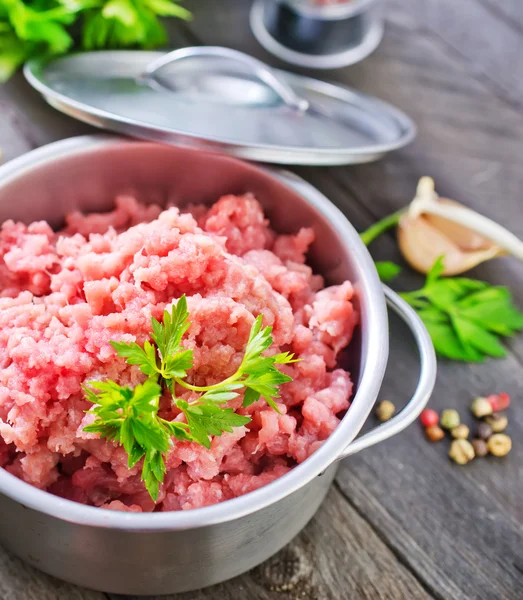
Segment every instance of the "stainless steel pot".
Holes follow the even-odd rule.
[[[352,343],[349,364],[358,387],[353,402],[338,428],[316,453],[284,477],[250,494],[216,505],[190,511],[146,514],[119,513],[66,501],[37,489],[0,469],[0,542],[35,567],[65,580],[102,591],[127,594],[163,594],[200,588],[231,578],[259,564],[288,543],[313,516],[331,485],[338,461],[401,431],[415,419],[427,401],[434,385],[436,365],[432,342],[418,317],[394,292],[381,286],[371,258],[359,237],[344,215],[313,187],[287,172],[264,169],[221,155],[105,136],[87,136],[61,141],[39,149],[0,167],[0,222],[8,218],[29,221],[45,219],[58,227],[66,211],[79,208],[86,211],[109,209],[116,193],[131,192],[144,202],[213,203],[221,194],[253,191],[263,205],[277,231],[295,231],[299,226],[314,225],[318,238],[311,251],[312,263],[332,284],[348,278],[355,284],[361,317],[360,333]],[[388,358],[388,332],[385,300],[409,325],[420,349],[421,371],[418,388],[407,406],[393,419],[354,441],[377,398]]]
[[[335,4],[319,5],[312,0],[254,0],[250,15],[250,23],[253,33],[261,45],[268,51],[288,63],[308,68],[329,69],[340,68],[354,64],[364,59],[376,49],[382,40],[384,29],[383,0],[352,0]]]

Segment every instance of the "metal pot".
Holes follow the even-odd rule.
[[[312,0],[254,0],[250,15],[251,28],[259,43],[269,52],[289,63],[307,68],[328,69],[338,68],[354,64],[362,60],[375,50],[382,40],[384,28],[383,7],[383,0],[351,0],[337,4],[319,5]]]
[[[74,503],[35,488],[0,468],[0,542],[32,565],[62,579],[93,589],[125,594],[164,594],[201,588],[235,576],[259,564],[288,543],[313,516],[328,491],[339,460],[394,435],[413,421],[426,403],[435,381],[435,358],[430,338],[418,317],[395,293],[381,286],[372,261],[359,236],[340,211],[313,187],[287,172],[264,169],[221,155],[107,136],[83,136],[45,146],[0,167],[0,221],[10,218],[27,222],[42,218],[59,227],[65,213],[75,208],[88,211],[109,209],[116,193],[131,192],[144,202],[211,203],[224,193],[254,192],[277,231],[295,231],[299,226],[313,225],[318,236],[311,253],[313,265],[331,284],[349,278],[355,285],[361,318],[360,332],[351,344],[349,364],[358,388],[351,406],[336,431],[309,459],[275,482],[256,491],[224,503],[190,511],[143,514],[120,513]],[[388,332],[385,300],[409,324],[421,354],[421,374],[416,392],[406,407],[393,419],[354,441],[378,396],[388,357]]]

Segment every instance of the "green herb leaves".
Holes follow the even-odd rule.
[[[119,356],[126,358],[128,364],[133,365],[138,365],[143,373],[149,376],[153,376],[157,373],[156,358],[156,350],[152,344],[148,341],[145,342],[143,350],[136,342],[128,343],[111,341],[110,343]]]
[[[89,387],[85,390],[88,399],[96,405],[88,412],[96,416],[95,421],[83,429],[87,432],[99,434],[122,445],[128,456],[128,467],[132,468],[143,458],[142,478],[152,498],[156,500],[158,496],[159,484],[163,482],[165,467],[163,456],[170,448],[172,435],[182,440],[191,439],[188,433],[189,425],[182,423],[170,423],[157,416],[162,391],[160,385],[150,378],[133,389],[122,387],[112,381],[102,382],[90,382],[90,387],[97,391],[97,395]]]
[[[136,343],[118,342],[110,341],[112,346],[120,357],[124,357],[129,365],[138,365],[142,372],[150,377],[162,377],[171,388],[172,380],[185,377],[188,370],[192,368],[193,354],[191,350],[184,349],[181,345],[181,339],[190,326],[188,315],[186,299],[183,295],[172,309],[171,313],[164,311],[163,324],[152,317],[152,332],[151,337],[154,344],[147,340],[142,347]]]
[[[81,18],[82,27],[82,49],[89,50],[107,48],[121,48],[136,47],[148,49],[167,43],[167,37],[165,29],[158,17],[175,17],[186,19],[191,17],[190,12],[179,5],[177,0],[0,0],[0,81],[5,81],[25,61],[36,56],[61,54],[69,50],[74,43],[68,28]]]
[[[223,408],[208,398],[203,401],[196,403],[190,403],[180,400],[177,401],[177,405],[183,412],[186,418],[192,439],[198,443],[208,448],[210,447],[209,435],[220,436],[224,431],[232,432],[234,427],[239,427],[250,422],[250,418],[236,414],[232,408]]]
[[[86,0],[63,2],[52,0],[36,2],[25,2],[21,0],[0,0],[0,81],[4,81],[26,60],[32,56],[50,54],[58,54],[68,51],[73,41],[67,30],[67,26],[74,21],[78,12],[91,4]]]
[[[137,47],[148,49],[156,47],[167,43],[167,35],[164,27],[159,20],[158,16],[171,16],[188,20],[191,16],[190,12],[177,4],[175,0],[109,0],[86,12],[82,39],[83,47],[87,50],[110,48],[120,48]]]
[[[192,386],[177,377],[175,381],[182,386],[192,390],[206,392],[204,397],[209,398],[226,392],[231,399],[239,394],[232,390],[246,387],[243,403],[245,408],[263,397],[270,406],[278,411],[277,405],[274,399],[280,397],[278,386],[293,379],[278,370],[275,365],[297,362],[293,354],[284,353],[264,358],[261,354],[273,344],[271,327],[262,328],[262,318],[260,314],[255,321],[252,327],[242,363],[235,374],[219,384],[203,387]]]
[[[85,390],[86,396],[95,406],[88,412],[97,416],[93,423],[85,427],[85,431],[98,434],[122,445],[129,456],[129,469],[143,459],[142,478],[152,498],[156,500],[166,471],[164,456],[172,444],[172,436],[182,441],[192,441],[209,448],[212,436],[218,436],[250,422],[250,417],[238,414],[225,404],[239,396],[239,390],[244,389],[243,407],[247,407],[263,397],[271,407],[278,411],[275,399],[279,398],[279,386],[293,379],[280,372],[275,365],[296,362],[295,356],[286,352],[267,357],[261,355],[273,344],[271,327],[263,328],[261,314],[253,323],[242,361],[236,373],[218,384],[200,387],[184,381],[188,371],[193,367],[193,352],[183,347],[180,342],[190,326],[186,297],[182,296],[170,312],[164,311],[162,323],[153,318],[151,340],[145,341],[143,347],[134,342],[110,342],[118,355],[124,358],[129,365],[136,365],[149,379],[134,388],[123,387],[112,381],[92,382]],[[184,415],[186,422],[164,420],[158,416],[159,403],[165,387],[171,392],[173,405]],[[201,394],[194,400],[188,401],[175,397],[175,384]]]
[[[381,261],[375,263],[376,269],[380,278],[382,282],[388,282],[398,276],[401,271],[401,267],[395,263],[390,261]]]
[[[501,357],[506,356],[506,351],[500,342],[498,336],[512,336],[523,327],[523,314],[513,306],[510,292],[504,287],[492,286],[485,282],[464,278],[441,278],[444,263],[442,256],[436,262],[427,277],[426,284],[422,289],[401,294],[404,299],[415,308],[427,327],[438,353],[450,359],[472,362],[482,362],[486,356]]]

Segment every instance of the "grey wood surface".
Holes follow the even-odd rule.
[[[520,600],[523,596],[523,341],[522,337],[511,342],[508,358],[475,366],[440,361],[440,372],[432,404],[435,408],[456,407],[467,420],[467,408],[473,396],[503,390],[513,394],[509,429],[515,449],[505,460],[482,459],[460,468],[446,458],[448,443],[428,444],[417,425],[391,440],[351,458],[342,464],[335,485],[314,521],[285,549],[268,562],[237,579],[206,590],[177,596],[179,600],[376,599]],[[355,67],[318,74],[323,78],[346,83],[396,104],[417,120],[420,135],[412,145],[375,164],[338,168],[301,168],[296,171],[319,188],[361,229],[410,201],[419,176],[434,176],[440,193],[481,210],[523,237],[523,165],[523,4],[517,0],[388,0],[386,36],[378,51]],[[44,143],[91,130],[46,106],[19,75],[0,89],[0,142],[5,158],[12,158]],[[248,28],[248,0],[186,0],[195,16],[193,23],[172,25],[173,46],[191,44],[225,45],[249,52],[276,66],[286,67],[259,48]],[[0,599],[98,600],[110,596],[84,590],[53,580],[0,550]],[[413,391],[417,373],[416,353],[403,325],[391,319],[391,363],[381,395],[401,406]],[[510,286],[519,304],[523,306],[523,268],[512,259],[501,259],[477,269],[473,275]],[[393,235],[386,235],[371,249],[377,258],[400,260]],[[401,289],[418,286],[421,278],[407,272],[393,286]]]

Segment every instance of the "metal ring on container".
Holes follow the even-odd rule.
[[[350,443],[336,459],[341,460],[371,446],[390,438],[403,430],[413,422],[419,415],[428,402],[434,387],[437,373],[437,362],[434,347],[430,336],[421,319],[412,307],[388,287],[383,285],[388,305],[393,309],[408,326],[415,339],[419,351],[421,364],[418,384],[413,396],[405,407],[396,416]]]

